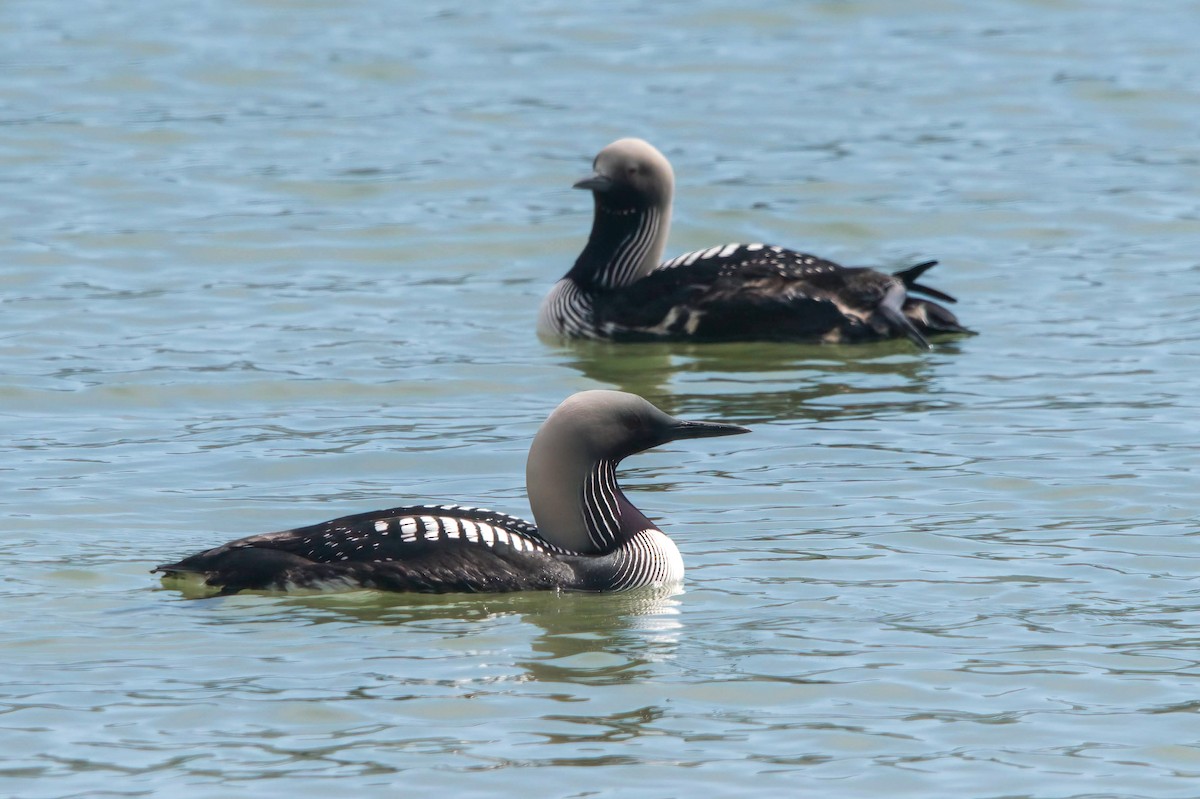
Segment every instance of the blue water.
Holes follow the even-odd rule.
[[[381,0],[117,3],[110,0],[17,0],[0,5],[0,443],[0,795],[21,799],[81,797],[380,797],[453,791],[457,797],[1141,797],[1190,799],[1200,793],[1200,561],[1197,556],[1200,359],[1200,4],[1065,0],[624,3],[392,4]],[[565,395],[591,386],[634,390],[678,415],[748,424],[755,435],[679,443],[628,461],[621,476],[631,498],[679,542],[689,573],[674,596],[245,596],[193,601],[159,587],[149,567],[231,538],[411,501],[460,501],[524,515],[523,458],[536,427]],[[955,312],[980,334],[917,351],[905,341],[853,347],[549,345],[533,335],[537,304],[584,244],[591,200],[570,188],[602,146],[626,134],[648,138],[672,159],[679,183],[670,254],[729,241],[767,240],[857,265],[942,260],[927,282],[961,298]]]

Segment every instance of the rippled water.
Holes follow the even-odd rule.
[[[1071,0],[639,3],[392,4],[374,0],[125,4],[104,0],[0,4],[0,169],[5,223],[0,241],[0,519],[0,794],[23,799],[112,796],[382,797],[449,789],[459,796],[722,796],[1193,797],[1200,793],[1200,597],[1196,491],[1200,353],[1199,4]],[[157,586],[149,566],[234,537],[414,500],[469,501],[524,515],[523,461],[529,439],[548,411],[572,390],[599,386],[638,391],[675,413],[750,424],[756,435],[678,444],[627,462],[623,478],[636,502],[677,539],[689,569],[683,592],[672,596],[248,596],[192,601]],[[600,147],[622,134],[649,137],[673,159],[680,185],[670,253],[732,240],[769,240],[857,264],[943,260],[928,282],[961,297],[958,314],[982,334],[918,352],[904,342],[854,347],[546,345],[532,333],[538,299],[583,245],[591,201],[570,189]]]

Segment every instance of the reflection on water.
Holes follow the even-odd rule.
[[[799,419],[826,420],[871,417],[883,410],[895,413],[917,413],[945,406],[945,400],[931,398],[930,382],[936,374],[934,354],[914,351],[907,341],[889,341],[856,346],[802,345],[779,343],[733,343],[702,345],[659,343],[627,345],[582,341],[557,344],[567,363],[591,380],[646,397],[671,414],[697,418],[727,419],[748,424]],[[937,344],[936,360],[958,356],[960,343],[951,340]],[[871,401],[870,397],[882,395],[887,398]]]
[[[669,660],[684,629],[680,613],[682,588],[677,587],[643,588],[607,594],[543,592],[523,592],[504,594],[392,594],[370,590],[306,596],[274,596],[244,592],[234,597],[192,598],[187,606],[194,613],[209,614],[223,606],[237,606],[254,601],[270,603],[274,610],[245,623],[314,626],[351,623],[396,627],[399,634],[407,626],[453,630],[452,635],[471,637],[481,625],[511,616],[536,631],[524,641],[537,656],[515,660],[529,679],[550,683],[606,684],[627,682],[648,676],[647,664]]]

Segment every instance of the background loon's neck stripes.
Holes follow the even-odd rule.
[[[591,297],[573,280],[564,280],[559,282],[543,304],[539,312],[539,331],[559,331],[572,337],[593,338],[597,335],[593,321],[593,310]]]
[[[595,210],[592,234],[569,274],[573,281],[592,290],[610,290],[630,285],[657,267],[667,233],[662,228],[663,212],[657,208],[639,206],[619,209],[611,208],[598,201]]]
[[[635,212],[639,223],[633,232],[621,240],[612,254],[597,270],[594,276],[594,282],[604,288],[619,288],[632,283],[656,267],[653,258],[647,269],[646,259],[660,233],[658,226],[661,215],[655,208]]]

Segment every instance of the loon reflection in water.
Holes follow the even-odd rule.
[[[637,395],[594,389],[570,396],[549,416],[534,438],[527,461],[527,489],[536,524],[493,511],[452,505],[419,505],[353,515],[297,529],[246,537],[154,569],[168,580],[201,580],[205,588],[228,594],[249,590],[293,592],[365,589],[424,592],[499,592],[525,590],[608,591],[676,583],[683,578],[683,561],[674,542],[628,501],[616,481],[616,467],[623,458],[674,440],[748,433],[738,425],[677,420]]]
[[[642,139],[625,138],[606,146],[595,158],[593,175],[574,184],[575,188],[591,190],[594,200],[593,226],[587,244],[570,271],[552,289],[539,308],[538,331],[542,336],[620,341],[728,341],[771,340],[846,343],[904,337],[928,349],[927,334],[971,332],[938,302],[909,296],[912,291],[953,304],[954,297],[916,282],[937,261],[927,261],[890,275],[864,267],[846,267],[812,255],[760,243],[720,245],[661,262],[670,226],[674,185],[673,169],[663,154]]]

